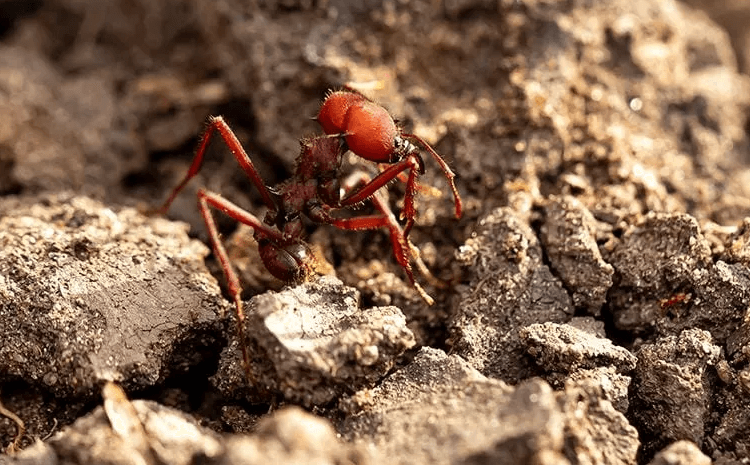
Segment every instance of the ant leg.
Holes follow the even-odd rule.
[[[404,207],[401,214],[401,218],[406,218],[406,225],[404,229],[404,237],[407,238],[414,223],[415,223],[416,211],[414,204],[414,199],[418,189],[417,178],[419,174],[423,172],[423,164],[421,158],[415,154],[411,154],[395,164],[390,165],[376,176],[358,189],[351,192],[339,202],[339,206],[350,206],[361,202],[373,196],[375,192],[393,180],[401,176],[404,171],[408,170],[409,172],[406,182],[406,191],[404,201]]]
[[[273,239],[278,240],[282,239],[282,234],[264,223],[253,215],[215,193],[201,189],[198,193],[199,208],[209,234],[215,255],[219,261],[234,303],[237,322],[237,333],[242,353],[243,363],[248,382],[253,382],[248,350],[244,336],[244,312],[241,297],[242,290],[239,279],[232,266],[226,250],[222,244],[218,230],[210,208],[221,211],[236,220],[251,227],[256,231],[259,231]]]
[[[420,172],[422,165],[415,156],[409,156],[389,166],[358,189],[351,192],[338,203],[342,207],[355,205],[366,200],[370,197],[378,190],[399,176],[404,171],[408,170]],[[415,184],[416,178],[416,174],[413,181]]]
[[[162,214],[166,213],[173,201],[185,186],[200,170],[204,156],[212,136],[217,131],[241,167],[259,191],[267,208],[276,209],[276,204],[270,190],[266,185],[234,133],[221,116],[211,116],[208,121],[208,125],[201,138],[194,157],[188,172],[178,186],[174,188],[165,202],[157,211]]]
[[[381,212],[388,222],[388,227],[391,232],[392,239],[395,235],[399,237],[403,237],[404,242],[408,245],[412,257],[420,272],[428,281],[432,285],[439,288],[446,288],[447,284],[433,275],[421,258],[419,251],[411,242],[408,238],[408,232],[402,229],[389,206],[387,201],[384,197],[382,189],[374,193],[371,199],[375,207]],[[343,192],[350,192],[358,185],[365,185],[371,181],[371,177],[365,172],[355,172],[346,179],[342,185]],[[394,254],[396,249],[394,243]]]
[[[349,230],[361,230],[378,229],[382,227],[389,227],[394,255],[406,274],[411,284],[417,291],[422,299],[429,305],[434,305],[434,300],[422,287],[416,280],[414,276],[409,258],[411,250],[407,241],[403,236],[403,232],[398,227],[398,230],[391,229],[388,220],[385,216],[374,215],[350,218],[340,218],[328,217],[326,222],[338,228]]]
[[[388,207],[386,202],[380,196],[380,192],[371,194],[371,198],[381,214],[347,218],[337,218],[331,215],[332,209],[326,205],[321,205],[309,212],[309,217],[315,221],[332,225],[341,229],[350,230],[362,230],[379,229],[384,227],[389,229],[394,256],[406,274],[411,284],[417,291],[422,299],[429,305],[434,305],[434,300],[422,287],[416,280],[413,273],[410,260],[411,256],[419,257],[414,251],[395,217]],[[420,262],[421,258],[414,258]]]

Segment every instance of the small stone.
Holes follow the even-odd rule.
[[[397,357],[415,344],[414,337],[406,325],[406,319],[399,309],[391,306],[359,309],[359,292],[343,285],[337,278],[325,276],[278,292],[269,292],[253,297],[247,305],[245,336],[251,351],[253,384],[256,394],[279,393],[286,399],[310,406],[326,404],[346,392],[371,385],[384,376],[393,366]],[[234,344],[231,350],[225,351],[219,373],[214,378],[215,385],[230,395],[243,384],[240,358]]]

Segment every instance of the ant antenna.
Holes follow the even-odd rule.
[[[417,135],[413,134],[402,133],[401,135],[406,138],[417,142],[429,152],[442,169],[448,181],[454,197],[455,207],[455,217],[459,219],[462,215],[462,202],[457,190],[457,188],[454,181],[455,175],[443,159],[427,142]]]

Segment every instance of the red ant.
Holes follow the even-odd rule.
[[[689,302],[692,297],[692,293],[679,292],[666,299],[659,299],[660,309],[666,310],[675,305]]]
[[[199,207],[216,255],[222,267],[236,310],[239,336],[241,342],[244,319],[240,282],[232,267],[210,210],[214,208],[253,228],[262,261],[272,275],[286,282],[300,282],[314,272],[312,252],[302,238],[304,229],[301,215],[317,223],[330,224],[345,230],[369,230],[384,227],[389,230],[394,255],[411,283],[425,301],[431,305],[434,301],[415,280],[411,266],[411,257],[426,277],[432,278],[417,251],[407,238],[415,220],[414,196],[417,190],[417,177],[424,172],[424,164],[417,147],[408,140],[414,140],[425,148],[439,164],[447,178],[455,200],[455,216],[461,217],[462,203],[453,180],[454,175],[445,162],[428,144],[416,135],[403,133],[386,110],[357,92],[349,89],[329,93],[316,118],[328,135],[301,139],[301,151],[293,176],[273,189],[266,186],[235,134],[221,117],[211,117],[198,145],[196,153],[187,174],[158,211],[163,214],[190,179],[197,175],[212,136],[217,132],[259,192],[268,209],[263,221],[216,193],[201,189],[197,192]],[[407,224],[402,228],[378,190],[408,170],[403,214]],[[342,184],[340,169],[343,156],[349,150],[363,158],[386,166],[374,179],[363,172],[349,176]],[[338,211],[361,203],[370,199],[377,210],[378,214],[341,218],[334,215]],[[245,368],[249,377],[249,356],[245,344],[241,344]]]

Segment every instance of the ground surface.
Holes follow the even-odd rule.
[[[750,78],[737,71],[748,64],[747,8],[741,2],[609,1],[470,0],[357,2],[312,0],[244,1],[0,0],[0,447],[0,463],[457,463],[631,464],[748,463],[750,449]],[[286,288],[263,269],[250,231],[222,217],[218,223],[245,290],[247,319],[240,336],[194,199],[197,188],[208,187],[261,216],[263,200],[221,144],[213,144],[204,167],[164,217],[148,215],[186,171],[206,117],[221,113],[233,128],[270,186],[292,174],[301,137],[321,132],[312,119],[327,89],[352,84],[389,109],[406,129],[429,141],[456,172],[465,215],[456,220],[446,180],[429,155],[418,199],[418,220],[411,236],[429,269],[449,286],[435,286],[416,273],[436,303],[428,307],[395,264],[386,232],[346,232],[309,223],[307,234],[329,275]],[[403,183],[389,185],[389,202],[397,213],[403,207]],[[250,374],[241,366],[240,337],[250,349]],[[356,169],[356,157],[345,158],[343,174]],[[19,420],[27,432],[15,440]]]

